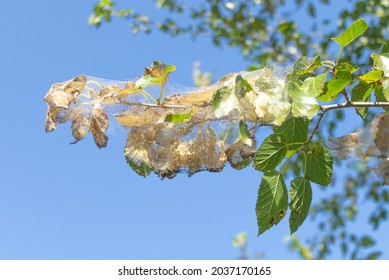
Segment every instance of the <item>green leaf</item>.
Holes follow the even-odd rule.
[[[387,43],[386,43],[382,46],[381,53],[382,54],[389,54],[389,42]]]
[[[287,150],[286,138],[282,135],[272,134],[265,139],[256,153],[254,157],[254,168],[264,172],[272,170],[276,168],[282,161],[285,158]]]
[[[127,162],[134,171],[139,175],[145,177],[149,175],[153,170],[153,168],[152,168],[143,161],[142,160],[140,165],[139,163],[139,165],[132,161],[129,157],[125,157]]]
[[[346,62],[341,62],[335,65],[335,70],[336,72],[340,70],[347,70],[351,73],[353,73],[357,71],[358,69],[359,71],[359,67],[358,67]]]
[[[364,81],[360,81],[351,91],[351,99],[352,101],[361,102],[369,102],[371,99],[371,93],[374,88],[374,86]],[[356,108],[356,111],[359,116],[363,119],[365,119],[367,115],[368,111],[368,108]]]
[[[382,254],[382,252],[372,252],[374,253],[370,253],[366,258],[368,260],[377,260]]]
[[[319,108],[318,103],[317,105],[316,97],[322,93],[324,88],[325,83],[327,74],[327,72],[319,75],[315,77],[310,77],[306,78],[300,87],[296,82],[288,82],[288,92],[292,100],[292,107],[291,111],[293,116],[302,116],[311,119],[316,115]]]
[[[359,244],[360,246],[365,247],[369,247],[375,245],[376,242],[368,236],[364,236],[360,239]]]
[[[378,69],[383,71],[386,77],[389,72],[389,53],[388,55],[384,55],[372,54],[371,56],[373,60],[375,69]]]
[[[166,122],[171,122],[180,123],[184,122],[190,118],[192,114],[192,113],[191,109],[190,111],[186,113],[176,114],[170,114],[166,115],[165,119],[163,120]]]
[[[251,142],[251,139],[249,139],[248,134],[247,127],[246,123],[242,120],[240,120],[239,125],[239,129],[241,141],[245,144],[247,143],[248,145],[247,141],[250,140]]]
[[[236,79],[235,80],[235,94],[238,99],[242,98],[245,94],[245,93],[253,90],[253,89],[249,83],[240,75],[237,75]]]
[[[288,202],[288,198],[287,191],[285,183],[281,174],[273,170],[264,174],[258,191],[258,196],[256,204],[256,212],[258,228],[258,236],[264,232],[274,225],[278,224],[285,215],[287,210]]]
[[[176,70],[176,66],[169,64],[167,65],[159,61],[154,61],[152,64],[151,68],[146,68],[143,77],[142,77],[135,82],[135,86],[134,89],[144,88],[150,86],[155,85],[159,85],[163,86],[166,82],[170,73]]]
[[[300,75],[310,72],[316,69],[322,65],[321,62],[321,58],[320,56],[316,56],[310,64],[306,66],[302,69],[298,70],[297,74]]]
[[[346,86],[352,82],[352,78],[351,73],[347,70],[340,70],[335,73],[335,75],[328,81],[327,85],[324,90],[323,94],[318,97],[319,100],[323,102],[328,102],[334,100],[338,95]]]
[[[296,73],[303,72],[307,69],[311,67],[312,64],[309,58],[304,56],[300,58],[293,64],[292,69],[296,71]]]
[[[226,115],[238,106],[239,103],[236,97],[232,88],[228,87],[223,87],[216,91],[216,92],[213,97],[212,102],[213,110],[216,117],[220,117]]]
[[[333,40],[338,43],[341,47],[345,47],[346,46],[352,42],[358,37],[364,33],[367,30],[368,26],[365,20],[363,19],[358,19],[358,20],[354,22],[339,36],[335,38],[330,38]]]
[[[311,17],[315,17],[316,13],[315,9],[312,3],[309,3],[308,8],[308,12]]]
[[[384,79],[381,85],[380,84],[376,85],[374,90],[377,102],[388,102],[389,100],[389,79]],[[382,108],[387,111],[389,114],[389,108],[384,108],[386,107]]]
[[[381,80],[384,74],[382,70],[378,69],[377,70],[373,70],[365,74],[358,77],[358,79],[367,83],[375,83]]]
[[[333,171],[333,158],[331,154],[326,147],[323,146],[318,143],[310,143],[309,147],[309,151],[304,151],[303,156],[303,162],[304,172],[305,178],[315,183],[325,186],[329,185],[332,179]]]
[[[326,80],[328,73],[329,72],[325,72],[315,77],[310,77],[304,80],[304,82],[301,87],[302,91],[307,95],[308,94],[313,97],[317,97],[321,95],[323,91]]]
[[[291,186],[290,191],[291,202],[289,206],[291,213],[289,220],[291,234],[295,232],[302,224],[306,218],[308,214],[310,208],[312,197],[312,191],[310,182],[306,179],[300,177],[295,179],[291,182]]]
[[[286,120],[280,127],[274,128],[275,134],[281,134],[284,136],[285,142],[288,146],[288,150],[293,151],[301,147],[306,141],[308,133],[309,120],[305,118],[298,117],[294,117]]]

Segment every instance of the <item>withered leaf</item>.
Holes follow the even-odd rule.
[[[84,75],[80,75],[69,82],[65,85],[64,92],[69,93],[71,93],[82,92],[85,87],[86,87],[86,76]]]
[[[159,61],[154,61],[151,66],[151,68],[147,67],[145,69],[144,75],[150,75],[156,77],[162,77],[166,69],[167,65]]]
[[[130,81],[126,83],[124,88],[120,88],[117,95],[118,98],[123,98],[131,94],[137,93],[141,91],[141,88],[139,88],[135,87],[135,83]]]
[[[330,137],[329,140],[331,143],[330,149],[335,150],[336,150],[337,154],[341,159],[345,159],[346,157],[350,155],[351,152],[356,150],[357,146],[361,144],[359,140],[359,133],[352,133],[350,134],[336,138]]]
[[[370,130],[374,138],[375,145],[382,154],[383,155],[387,155],[389,148],[389,116],[386,112],[380,114],[376,116],[370,124]]]
[[[93,110],[91,122],[90,127],[94,140],[96,144],[99,148],[105,148],[107,144],[108,138],[105,134],[105,132],[108,128],[108,123],[109,119],[107,115],[103,109],[99,107],[98,107]]]
[[[81,112],[80,112],[73,117],[71,129],[72,129],[72,134],[76,140],[71,144],[73,144],[77,143],[80,140],[84,138],[89,131],[90,127],[90,116],[86,115]]]
[[[383,160],[379,162],[379,164],[375,171],[377,175],[383,179],[383,183],[384,185],[388,185],[389,183],[389,159],[387,158]]]
[[[231,166],[235,169],[240,170],[246,167],[251,163],[252,159],[251,157],[255,154],[256,151],[255,142],[253,138],[249,138],[253,141],[250,142],[251,145],[244,144],[241,139],[240,139],[228,148],[226,152],[227,158]]]
[[[87,113],[80,111],[74,111],[75,113],[71,116],[72,120],[72,133],[75,138],[75,140],[72,144],[76,143],[85,137],[90,130],[92,134],[97,147],[102,148],[106,147],[108,139],[104,132],[108,129],[108,122],[109,120],[107,115],[103,109],[97,106],[95,106],[92,111]]]
[[[140,127],[145,125],[149,125],[153,124],[162,123],[167,115],[169,114],[169,111],[163,108],[155,107],[156,108],[144,107],[132,107],[127,111],[123,114],[119,115],[114,115],[117,121],[124,127],[131,128],[136,127]]]
[[[60,112],[61,111],[57,108],[50,108],[49,106],[46,116],[46,121],[45,130],[46,132],[50,132],[56,129],[56,124],[58,115]]]
[[[47,93],[44,99],[51,107],[58,108],[68,109],[69,105],[69,104],[74,102],[77,96],[77,92],[71,93],[69,93],[65,92],[65,88],[66,82],[64,83],[59,83],[52,85],[50,89]]]

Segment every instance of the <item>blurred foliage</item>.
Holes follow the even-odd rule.
[[[320,12],[325,6],[338,5],[339,1],[329,0],[310,1],[304,0],[285,1],[281,0],[252,0],[243,1],[213,0],[197,1],[195,6],[192,1],[166,0],[158,0],[154,1],[161,14],[160,19],[154,19],[145,11],[139,11],[129,7],[117,7],[112,0],[101,0],[95,7],[88,23],[98,28],[105,22],[109,22],[115,17],[123,18],[128,22],[134,34],[141,32],[148,33],[158,30],[171,36],[189,34],[194,38],[205,35],[210,37],[215,46],[227,45],[239,49],[250,64],[249,70],[257,69],[270,63],[290,63],[300,56],[312,57],[318,54],[326,58],[331,51],[330,38],[338,35],[339,30],[344,30],[351,23],[360,18],[364,18],[370,27],[359,40],[353,42],[353,47],[343,49],[342,61],[350,61],[367,66],[371,52],[378,52],[389,36],[389,0],[343,1],[345,8],[340,9],[336,22]],[[336,189],[327,189],[327,196],[312,206],[311,217],[318,226],[318,230],[310,233],[310,237],[302,242],[296,235],[291,236],[290,248],[298,253],[303,259],[326,259],[339,252],[343,258],[356,259],[377,259],[382,255],[374,238],[374,233],[387,218],[388,212],[389,192],[371,173],[366,164],[360,162],[354,163],[348,167],[350,174],[337,174],[336,169],[334,174]],[[322,139],[332,135],[338,130],[346,114],[339,110],[327,115],[314,139]],[[301,167],[297,161],[290,160],[288,165],[283,170],[286,176],[298,177]],[[235,241],[245,258],[247,249],[246,239],[237,237]],[[355,229],[356,219],[360,225],[366,217],[365,230]],[[374,115],[370,112],[360,112],[366,121],[371,120]],[[300,15],[308,16],[310,20],[299,22]],[[342,165],[336,158],[334,164]]]
[[[389,0],[347,1],[343,0],[342,6],[349,7],[339,11],[339,18],[337,22],[331,22],[329,15],[324,15],[319,11],[329,5],[337,5],[338,1],[330,0],[321,0],[317,1],[299,0],[290,1],[280,0],[235,0],[214,0],[196,1],[164,0],[153,0],[162,15],[160,20],[153,19],[147,11],[138,11],[131,7],[131,2],[121,1],[125,5],[130,7],[118,8],[115,2],[110,0],[101,0],[94,7],[93,13],[90,17],[89,23],[94,26],[99,27],[105,22],[110,22],[112,18],[117,17],[125,19],[134,33],[143,32],[148,33],[157,30],[172,36],[178,36],[184,34],[189,34],[194,38],[204,35],[209,36],[216,46],[226,45],[240,49],[245,57],[254,64],[264,65],[270,62],[290,62],[301,56],[313,56],[318,53],[325,57],[329,49],[330,38],[340,30],[344,30],[350,23],[360,18],[365,18],[369,26],[369,30],[364,35],[363,39],[356,42],[353,49],[346,51],[344,59],[356,61],[363,57],[367,49],[377,52],[384,42],[384,37],[388,36]],[[297,19],[305,14],[310,19],[302,23]]]

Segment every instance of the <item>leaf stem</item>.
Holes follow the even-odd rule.
[[[147,100],[147,96],[149,98],[157,104],[158,102],[152,95],[143,89],[142,88],[141,92],[146,98]]]
[[[165,84],[164,82],[161,86],[161,90],[160,95],[158,99],[158,104],[161,105],[162,105],[164,101],[165,89]]]

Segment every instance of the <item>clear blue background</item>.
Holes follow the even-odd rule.
[[[86,24],[95,1],[60,0],[56,1],[41,0],[37,1],[3,1],[0,22],[0,120],[1,124],[0,151],[0,259],[231,259],[239,257],[239,251],[230,246],[234,235],[243,230],[248,232],[250,253],[263,250],[267,259],[290,259],[298,257],[286,249],[285,237],[289,234],[287,219],[258,239],[254,207],[261,175],[251,168],[238,172],[228,167],[220,174],[201,173],[189,178],[182,174],[171,180],[160,180],[154,175],[144,178],[136,175],[127,165],[122,154],[126,136],[120,129],[111,130],[107,149],[97,150],[90,135],[76,145],[68,145],[72,140],[70,127],[62,127],[47,135],[44,130],[46,106],[43,98],[51,84],[64,81],[83,73],[94,76],[118,80],[131,79],[143,74],[143,69],[156,59],[176,65],[177,70],[171,77],[180,84],[192,86],[192,65],[195,60],[201,60],[203,69],[214,72],[217,78],[227,73],[245,70],[248,64],[236,50],[227,48],[215,49],[208,38],[201,38],[194,42],[187,36],[173,39],[156,32],[149,36],[141,35],[134,37],[124,21],[114,21],[97,31]],[[153,14],[156,10],[151,1],[142,1],[142,7]],[[298,231],[308,233],[313,227],[307,222]],[[314,195],[321,193],[315,186]]]

